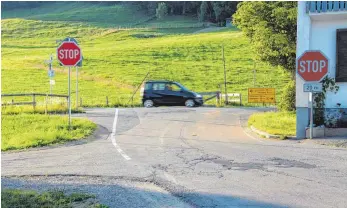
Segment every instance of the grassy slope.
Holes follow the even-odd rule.
[[[83,23],[39,21],[18,19],[2,20],[2,90],[7,93],[22,92],[48,92],[49,84],[44,60],[48,58],[51,53],[55,53],[56,44],[55,40],[64,38],[68,36],[76,37],[80,43],[85,58],[81,72],[79,84],[80,95],[83,99],[83,104],[89,106],[104,105],[106,95],[111,105],[125,105],[130,95],[136,85],[140,83],[147,71],[151,72],[150,79],[169,79],[178,81],[195,91],[212,91],[219,90],[218,85],[223,82],[223,65],[221,57],[221,44],[225,46],[226,67],[228,80],[237,83],[229,86],[228,92],[242,92],[244,103],[247,98],[247,87],[253,87],[253,60],[252,51],[248,42],[239,31],[232,29],[219,32],[196,34],[188,34],[194,30],[168,29],[155,30],[151,29],[143,30],[118,30],[110,28],[102,28]],[[263,63],[256,63],[257,75],[257,87],[275,87],[279,95],[283,86],[289,78],[288,74],[284,73],[281,69],[269,66]],[[67,94],[67,69],[59,67],[56,61],[53,69],[57,70],[54,89],[54,93]],[[155,19],[147,24],[155,24]],[[47,19],[45,13],[41,19]],[[74,74],[72,78],[74,84],[75,78]],[[72,91],[76,88],[73,83]],[[190,19],[185,23],[190,24]]]
[[[2,13],[2,18],[23,18],[33,20],[56,21],[72,21],[83,22],[87,23],[91,25],[95,25],[104,27],[123,26],[129,26],[139,24],[151,19],[153,16],[148,15],[144,12],[133,6],[129,4],[124,4],[120,3],[112,6],[108,5],[99,4],[84,2],[72,2],[68,3],[64,2],[53,2],[49,3],[43,4],[40,7],[28,9],[24,8],[12,10],[4,10]]]
[[[41,146],[73,140],[85,138],[86,136],[91,134],[96,127],[96,125],[87,119],[72,119],[72,131],[69,132],[68,127],[68,118],[65,116],[50,116],[34,114],[32,115],[22,114],[20,115],[2,115],[1,121],[2,125],[1,142],[1,150],[21,149],[25,148]]]

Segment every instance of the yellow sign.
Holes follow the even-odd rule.
[[[248,103],[276,103],[275,94],[275,88],[249,88],[248,91]]]

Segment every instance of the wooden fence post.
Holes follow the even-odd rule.
[[[35,94],[31,95],[33,96],[33,109],[35,113],[36,107],[36,101]]]
[[[106,106],[108,106],[108,96],[106,96]]]
[[[240,106],[242,106],[242,94],[240,92]]]
[[[80,98],[80,105],[78,105],[82,107],[82,98]]]
[[[47,115],[47,110],[48,106],[47,103],[48,99],[48,95],[47,93],[45,100],[45,115]]]

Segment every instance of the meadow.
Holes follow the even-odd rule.
[[[47,73],[48,66],[44,62],[51,54],[55,55],[55,51],[58,44],[55,40],[60,40],[66,37],[76,37],[83,51],[83,66],[79,68],[79,94],[83,101],[83,106],[106,106],[106,95],[110,106],[126,106],[132,93],[141,82],[145,75],[150,72],[148,79],[165,79],[179,81],[189,89],[200,92],[215,91],[221,90],[219,86],[224,80],[222,54],[222,46],[224,46],[227,78],[228,83],[228,93],[242,93],[243,103],[247,103],[247,87],[275,87],[278,101],[283,87],[290,78],[282,69],[254,60],[251,45],[241,32],[233,28],[217,32],[193,34],[185,28],[159,29],[121,29],[97,27],[83,23],[18,19],[4,19],[2,23],[2,93],[9,93],[30,92],[49,93],[49,79]],[[53,87],[53,93],[60,94],[67,94],[67,68],[60,67],[55,58],[53,67],[56,72],[54,79],[56,83]],[[72,102],[75,103],[74,98],[76,71],[72,68]],[[140,103],[139,95],[135,102]],[[253,70],[256,69],[255,76]]]

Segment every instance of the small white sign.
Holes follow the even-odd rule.
[[[55,85],[55,80],[50,80],[50,85]]]
[[[322,92],[322,84],[320,83],[304,83],[303,88],[304,92]]]
[[[53,70],[49,70],[48,73],[49,78],[50,77],[54,77],[55,75],[54,71]]]

